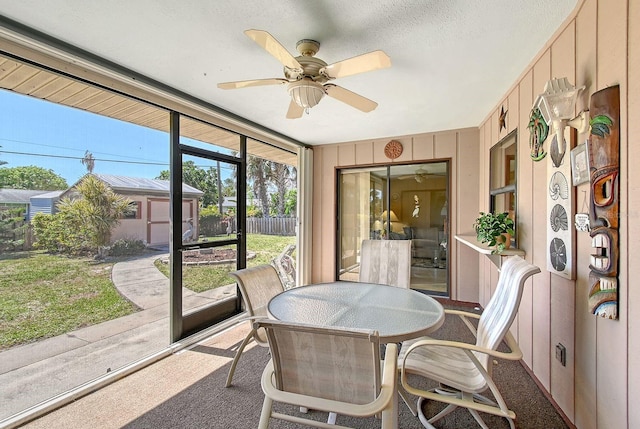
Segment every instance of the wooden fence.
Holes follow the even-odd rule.
[[[31,226],[26,221],[20,220],[12,220],[4,221],[0,219],[0,252],[9,251],[31,250],[33,241],[33,234]]]
[[[285,236],[296,236],[296,218],[247,218],[246,222],[247,226],[247,233]],[[227,220],[217,219],[200,219],[199,232],[200,235],[209,236],[223,235],[228,232],[237,232],[237,225],[235,219],[231,220],[231,228],[227,229]]]
[[[296,226],[297,218],[246,218],[247,233],[286,236],[296,236]]]

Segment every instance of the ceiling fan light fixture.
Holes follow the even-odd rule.
[[[309,39],[302,39],[297,43],[296,48],[301,55],[295,57],[267,31],[254,29],[249,29],[244,32],[252,40],[283,65],[284,79],[276,78],[226,82],[218,83],[218,89],[234,89],[259,86],[287,84],[288,93],[291,98],[286,116],[287,120],[301,118],[304,112],[309,113],[310,109],[318,104],[325,95],[366,113],[373,111],[378,106],[376,102],[339,86],[326,82],[342,77],[373,71],[392,66],[389,58],[383,51],[379,50],[367,53],[336,62],[329,65],[323,60],[314,56],[320,48],[320,42]]]
[[[317,105],[324,96],[325,95],[325,91],[322,85],[308,78],[303,79],[298,81],[292,82],[288,85],[288,91],[291,97],[296,104],[304,109],[307,114],[309,109]]]

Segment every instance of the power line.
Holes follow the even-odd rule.
[[[26,153],[22,152],[4,151],[0,151],[0,153],[5,153],[9,154],[22,155],[37,156],[44,157],[57,158],[70,159],[81,160],[85,157],[78,157],[58,155],[42,154]],[[157,165],[168,166],[168,163],[150,162],[142,162],[119,160],[114,160],[98,158],[95,158],[95,161],[109,162],[120,163],[137,164],[152,165]]]
[[[71,159],[80,160],[84,159],[84,157],[65,156],[61,155],[41,154],[19,152],[0,150],[0,153],[4,153],[8,154],[33,156],[53,158]],[[106,159],[100,158],[94,158],[94,161],[118,163],[130,164],[143,165],[157,165],[167,167],[169,166],[169,163],[154,162],[130,161]],[[195,165],[196,167],[203,168],[217,168],[213,165]],[[220,169],[233,171],[235,168],[222,165],[221,164]]]
[[[9,142],[16,143],[31,145],[61,149],[69,151],[75,151],[82,152],[86,149],[82,149],[53,145],[40,143],[36,143],[28,141],[19,140],[3,138],[0,137],[0,140]],[[135,159],[141,160],[142,158],[124,155],[108,153],[106,152],[92,152],[96,154],[107,155],[111,155],[120,157],[124,158]]]

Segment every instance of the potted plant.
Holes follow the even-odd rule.
[[[487,243],[489,247],[495,247],[491,254],[500,253],[510,246],[511,236],[515,235],[514,230],[515,223],[509,216],[508,212],[498,213],[488,213],[480,212],[480,216],[475,221],[473,226],[476,232],[478,241],[482,243]]]

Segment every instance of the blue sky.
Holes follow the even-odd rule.
[[[3,90],[0,90],[0,160],[8,162],[0,168],[34,165],[52,170],[66,180],[70,186],[88,172],[80,160],[88,149],[95,159],[94,173],[113,174],[137,177],[156,178],[162,170],[169,170],[169,136],[165,133],[45,101]],[[163,165],[148,165],[155,162]]]

